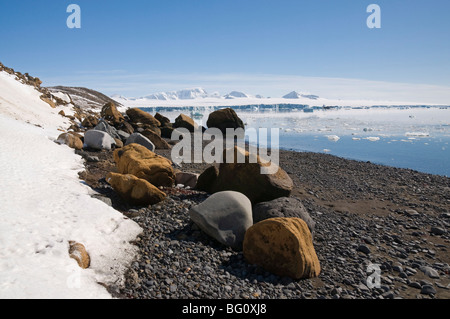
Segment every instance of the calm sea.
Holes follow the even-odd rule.
[[[303,109],[293,108],[280,110],[276,108],[258,108],[253,106],[246,108],[236,108],[236,112],[245,123],[247,128],[279,128],[279,145],[280,149],[326,153],[350,159],[365,161],[391,166],[416,170],[422,172],[446,176],[450,176],[450,107],[415,107],[348,109],[343,108],[328,110],[316,109],[305,113]],[[151,113],[159,112],[173,120],[181,113],[194,116],[197,123],[206,126],[207,115],[215,109],[187,108],[181,110],[157,109],[145,109]]]

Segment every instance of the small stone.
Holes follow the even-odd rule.
[[[421,294],[429,295],[433,295],[436,294],[436,290],[430,285],[424,285],[423,287],[422,285]]]
[[[382,294],[382,295],[384,299],[393,299],[394,297],[394,293],[391,291],[389,291]]]
[[[399,273],[403,272],[403,268],[399,265],[394,265],[392,268],[393,270],[399,272]]]
[[[421,271],[423,271],[425,275],[426,275],[431,278],[435,279],[439,279],[440,277],[437,271],[431,267],[427,266],[423,266],[425,267],[421,267]]]
[[[166,284],[170,285],[174,282],[173,281],[172,279],[166,278],[165,280]]]
[[[440,227],[431,227],[431,233],[435,235],[442,235],[446,233],[446,230]]]
[[[367,255],[370,254],[371,251],[370,250],[367,245],[363,244],[362,244],[358,246],[357,251],[359,251]]]
[[[415,282],[411,282],[407,285],[410,287],[418,289],[420,289],[423,287],[419,284],[421,283]]]

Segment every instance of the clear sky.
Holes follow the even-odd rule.
[[[323,95],[345,96],[371,92],[374,96],[390,94],[394,97],[412,94],[437,94],[449,104],[450,78],[450,1],[446,0],[175,0],[94,0],[21,0],[0,2],[0,62],[17,70],[39,76],[46,86],[55,85],[83,86],[99,90],[107,94],[121,94],[127,96],[141,96],[156,92],[201,86],[210,91],[218,91],[224,94],[236,90],[268,96],[280,96],[294,90]],[[373,2],[381,7],[381,29],[368,29],[366,22],[368,15],[366,8]],[[81,29],[69,29],[65,23],[69,15],[66,11],[68,5],[74,3],[81,7]]]

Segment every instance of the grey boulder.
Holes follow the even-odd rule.
[[[93,129],[95,130],[89,130],[85,132],[84,139],[84,144],[89,148],[100,150],[102,149],[111,150],[112,146],[116,143],[114,139],[107,133],[103,131],[97,130]]]
[[[252,214],[252,208],[250,200],[244,194],[233,191],[222,191],[214,194],[200,204],[191,208],[189,212],[190,217],[193,222],[208,235],[214,238],[221,243],[236,250],[242,250],[243,242],[246,230],[253,225]]]
[[[296,198],[290,197],[281,197],[271,201],[263,202],[256,204],[253,208],[253,222],[256,223],[266,219],[280,217],[296,217],[301,219],[306,222],[312,235],[314,233],[315,223],[300,200]]]
[[[94,130],[97,130],[102,131],[108,133],[111,137],[119,139],[121,139],[120,135],[118,134],[117,129],[110,125],[102,119],[102,120],[98,121],[100,122],[95,126]]]
[[[140,144],[148,149],[153,152],[155,149],[155,145],[147,138],[141,134],[139,133],[132,133],[127,139],[125,145],[128,145],[134,143]]]

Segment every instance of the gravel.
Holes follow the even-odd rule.
[[[299,280],[276,276],[257,266],[248,264],[241,253],[224,246],[205,234],[190,220],[188,212],[191,207],[204,201],[210,195],[206,193],[178,187],[164,190],[169,196],[162,202],[148,207],[131,207],[121,201],[101,177],[111,166],[111,155],[107,153],[85,152],[99,158],[99,162],[86,162],[86,181],[101,195],[111,199],[112,206],[143,227],[143,233],[134,241],[140,253],[127,271],[124,287],[108,286],[109,291],[117,298],[154,299],[215,299],[219,298],[256,299],[335,299],[450,298],[450,255],[448,251],[450,246],[449,227],[450,179],[413,171],[342,159],[325,154],[301,153],[281,151],[279,165],[289,172],[295,186],[291,196],[299,198],[316,224],[315,229],[314,244],[321,266],[321,272],[318,278]],[[204,164],[183,164],[180,170],[199,173],[210,165]],[[167,151],[160,151],[160,155],[167,155]]]

